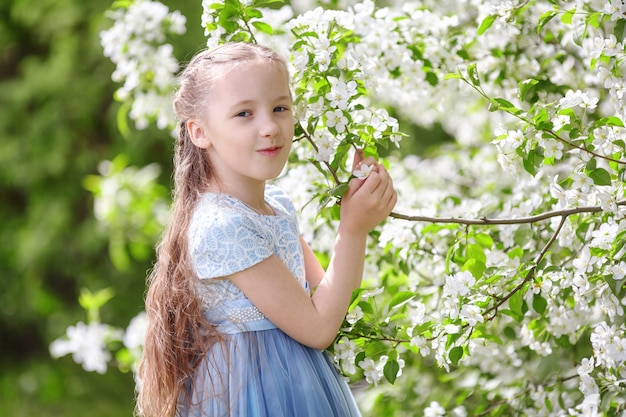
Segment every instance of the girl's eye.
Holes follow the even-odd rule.
[[[247,117],[251,115],[252,114],[248,111],[242,111],[238,113],[235,115],[238,117]]]
[[[287,107],[283,106],[278,106],[274,108],[274,111],[277,112],[282,112],[290,110]]]

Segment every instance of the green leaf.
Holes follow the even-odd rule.
[[[605,15],[605,14],[600,12],[596,12],[591,14],[589,18],[587,20],[591,26],[597,29],[600,28],[600,25]],[[619,38],[618,41],[620,40]]]
[[[415,292],[403,291],[395,294],[389,303],[389,310],[390,310],[408,301],[416,296]]]
[[[545,298],[538,294],[535,294],[533,298],[533,303],[532,301],[533,308],[537,313],[542,314],[544,313],[547,307],[547,302]]]
[[[255,1],[254,4],[255,7],[264,8],[266,8],[270,6],[275,6],[279,4],[285,4],[285,0],[261,0],[259,1]]]
[[[444,75],[443,80],[454,79],[462,79],[462,77],[460,74],[456,73],[448,73]]]
[[[510,339],[517,339],[517,335],[515,331],[512,327],[508,326],[506,326],[503,331],[505,336]]]
[[[494,243],[493,239],[489,234],[483,233],[479,233],[474,236],[475,241],[478,243],[482,246],[488,249],[492,248]]]
[[[373,314],[374,312],[374,310],[370,303],[366,301],[360,301],[358,304],[358,305],[364,313],[369,314]]]
[[[484,249],[481,245],[477,244],[468,244],[466,248],[466,255],[468,258],[472,258],[482,262],[486,264],[486,256],[484,250]]]
[[[274,31],[271,25],[268,24],[264,22],[259,21],[255,21],[251,23],[255,28],[261,32],[271,35],[273,35]]]
[[[623,120],[616,116],[609,116],[611,117],[607,117],[599,119],[593,123],[594,128],[595,127],[606,126],[613,126],[624,127],[624,123]]]
[[[501,98],[495,98],[493,99],[499,108],[499,109],[506,110],[518,110],[515,105],[514,105],[509,101],[505,99]]]
[[[128,115],[131,109],[131,105],[132,105],[131,101],[123,101],[117,98],[115,100],[122,101],[122,103],[118,110],[116,120],[118,129],[121,135],[126,138],[130,137],[131,133],[128,122]]]
[[[477,280],[482,277],[485,270],[486,270],[486,266],[485,262],[480,261],[475,258],[470,258],[463,264],[462,271],[470,271],[473,277]]]
[[[86,310],[88,317],[88,322],[100,322],[99,310],[105,304],[114,297],[114,291],[112,288],[108,287],[93,293],[85,288],[82,289],[78,300],[80,305]]]
[[[482,35],[485,31],[491,27],[497,17],[494,15],[488,15],[488,16],[484,18],[479,27],[477,31],[478,35]]]
[[[337,197],[342,197],[345,192],[347,191],[348,187],[348,183],[342,183],[329,190],[330,195]]]
[[[573,16],[575,14],[576,10],[576,8],[573,8],[564,13],[561,17],[561,21],[566,24],[572,24]]]
[[[449,354],[449,358],[452,363],[456,366],[457,366],[460,359],[462,358],[463,354],[463,348],[460,346],[455,346],[450,350]]]
[[[475,62],[474,64],[470,64],[467,69],[467,73],[470,79],[470,80],[474,86],[480,86],[480,81]]]
[[[555,341],[558,346],[565,348],[572,348],[573,345],[571,343],[567,335],[562,335],[561,337],[557,338],[555,338]]]
[[[509,299],[509,307],[511,311],[521,319],[524,314],[522,310],[524,301],[523,298],[523,293],[521,290],[517,290]]]
[[[523,158],[523,165],[525,170],[529,173],[534,176],[537,172],[537,168],[543,161],[543,156],[538,153],[535,149],[529,151],[528,156]]]
[[[254,8],[244,8],[243,13],[244,20],[259,19],[261,19],[263,16],[262,12],[258,9]]]
[[[620,19],[615,23],[614,34],[618,42],[620,42],[624,40],[624,36],[626,25],[626,20],[624,19]]]
[[[555,10],[551,10],[544,13],[539,17],[537,29],[537,33],[541,32],[541,31],[545,25],[557,15],[557,13]]]
[[[388,360],[384,367],[383,372],[384,375],[388,382],[389,381],[393,385],[395,381],[399,372],[400,368],[399,364],[397,360]]]
[[[427,82],[432,86],[436,86],[438,83],[438,78],[434,71],[427,71],[425,77]]]
[[[611,177],[608,171],[603,168],[597,168],[589,172],[589,177],[593,180],[596,185],[604,186],[611,185]]]
[[[523,81],[518,84],[519,90],[519,98],[523,101],[529,101],[529,97],[531,97],[534,95],[535,87],[540,81],[531,78]]]

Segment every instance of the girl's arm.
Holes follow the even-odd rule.
[[[352,179],[342,200],[340,221],[333,254],[326,272],[323,276],[313,296],[309,297],[281,260],[274,255],[248,269],[226,277],[236,284],[258,309],[279,328],[298,342],[313,348],[324,349],[332,343],[345,316],[353,290],[359,287],[361,283],[366,245],[366,241],[369,231],[387,217],[396,203],[397,197],[390,178],[384,167],[380,166],[364,180]]]
[[[308,281],[309,287],[312,291],[317,287],[323,278],[325,272],[314,252],[305,240],[301,237],[300,239],[303,253],[305,268],[306,280]]]

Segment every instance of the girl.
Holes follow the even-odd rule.
[[[172,219],[158,248],[158,260],[150,276],[146,301],[149,323],[143,358],[140,365],[137,410],[140,415],[164,417],[179,416],[302,417],[359,416],[359,412],[350,391],[323,350],[332,343],[345,316],[353,290],[361,284],[367,233],[389,215],[398,198],[386,169],[369,158],[363,161],[357,152],[354,169],[362,162],[376,167],[365,180],[352,179],[342,200],[337,239],[327,272],[322,269],[309,245],[299,236],[294,207],[282,191],[266,182],[278,176],[286,164],[294,132],[294,125],[287,63],[273,51],[255,44],[232,43],[197,54],[182,73],[181,83],[173,104],[181,129],[175,151],[175,183]],[[316,288],[312,297],[309,288]]]

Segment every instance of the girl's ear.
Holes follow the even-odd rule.
[[[209,139],[206,135],[204,127],[196,120],[192,119],[188,121],[186,126],[192,142],[196,146],[203,149],[207,149],[212,145]]]

